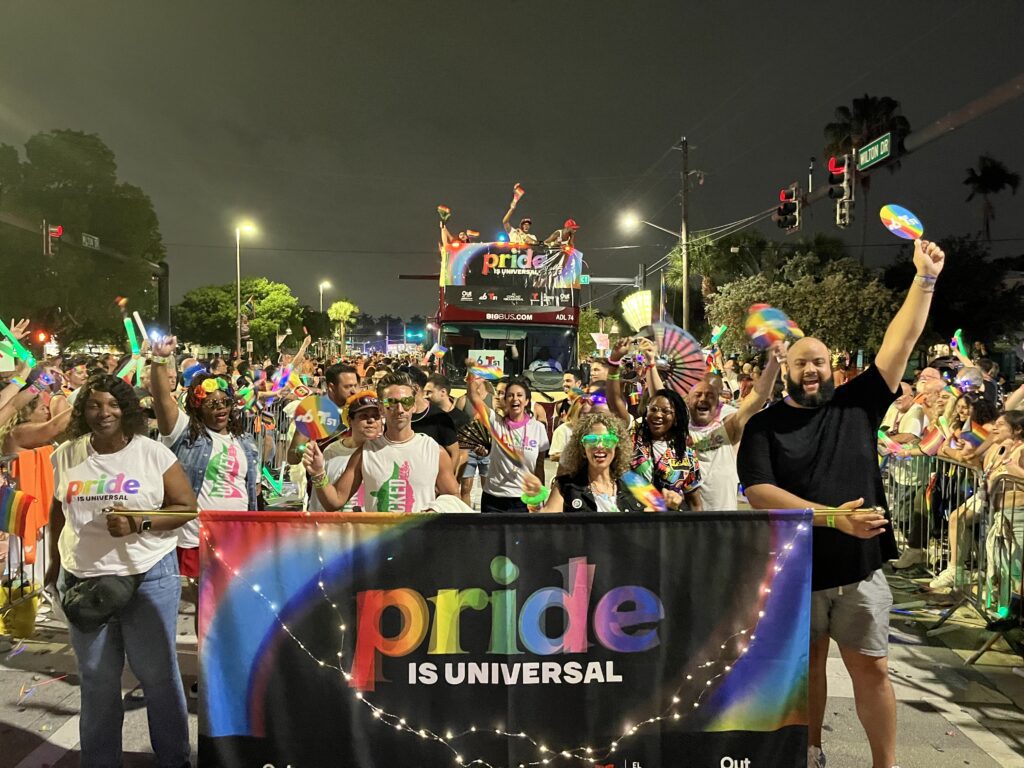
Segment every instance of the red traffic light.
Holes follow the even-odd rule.
[[[829,158],[828,167],[829,172],[833,174],[841,174],[845,173],[846,167],[846,156],[840,157],[833,156]]]
[[[780,190],[779,199],[782,202],[792,202],[796,201],[797,197],[796,189],[792,188],[787,188]]]
[[[62,225],[52,225],[48,227],[49,235],[52,238],[58,238],[62,237],[63,233],[63,229]]]

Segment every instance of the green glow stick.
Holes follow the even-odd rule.
[[[723,325],[718,332],[712,336],[711,341],[711,345],[716,345],[721,339],[724,335],[729,326]]]
[[[135,363],[135,359],[129,359],[121,369],[116,374],[118,378],[124,379],[126,375],[128,375],[132,367]]]
[[[123,321],[127,332],[133,356],[138,356],[140,353],[140,349],[131,317],[125,317]]]
[[[269,483],[274,491],[279,496],[282,494],[283,484],[276,480],[265,465],[262,469],[262,473],[264,477]]]
[[[35,367],[36,361],[32,354],[16,339],[10,329],[2,319],[0,319],[0,333],[9,340],[16,356],[27,363],[31,367]]]

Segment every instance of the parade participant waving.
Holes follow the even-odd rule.
[[[385,431],[382,436],[368,441],[352,455],[338,480],[332,485],[327,477],[323,453],[315,443],[310,442],[303,456],[303,463],[312,480],[321,505],[328,511],[335,511],[344,507],[360,487],[365,484],[365,511],[388,512],[416,512],[429,509],[439,494],[459,495],[459,487],[454,476],[450,457],[433,439],[412,429],[411,418],[416,400],[412,380],[405,373],[394,373],[383,377],[378,388],[378,394],[385,417]]]
[[[912,351],[926,323],[935,285],[944,263],[944,252],[934,243],[917,240],[912,259],[917,271],[903,304],[888,327],[872,366],[843,386],[834,387],[828,347],[810,336],[794,342],[788,353],[787,398],[755,416],[749,422],[739,451],[738,469],[748,499],[755,509],[859,508],[885,506],[886,500],[876,452],[877,430],[895,396]],[[826,664],[831,637],[836,640],[853,681],[857,711],[868,737],[875,768],[888,768],[896,763],[896,726],[895,701],[887,663],[891,594],[881,567],[898,554],[891,525],[883,514],[868,512],[819,516],[814,522],[809,693],[809,766],[824,766],[821,748],[822,723],[826,704]]]
[[[531,416],[527,409],[531,399],[530,385],[527,379],[512,377],[504,388],[502,416],[492,409],[487,409],[488,421],[497,434],[491,445],[488,470],[481,499],[481,511],[485,513],[528,513],[527,505],[521,500],[521,476],[524,471],[531,471],[544,484],[544,462],[549,443],[546,427]],[[483,410],[486,392],[481,379],[471,376],[467,380],[467,394],[475,410]],[[514,460],[498,441],[503,442],[518,454],[519,460]]]
[[[84,383],[74,407],[71,428],[73,438],[54,453],[55,494],[50,521],[50,561],[45,582],[55,583],[70,621],[69,630],[81,681],[80,749],[82,766],[115,766],[121,764],[123,709],[121,681],[126,656],[144,691],[152,746],[159,766],[187,766],[189,759],[188,717],[175,648],[180,586],[175,550],[177,529],[188,517],[116,514],[120,510],[195,511],[197,500],[179,463],[168,448],[142,435],[147,422],[133,388],[116,376],[98,375]]]
[[[161,441],[171,449],[180,461],[201,509],[225,511],[258,510],[258,490],[260,463],[255,442],[244,430],[240,411],[236,406],[234,390],[225,377],[202,373],[194,376],[189,386],[184,411],[180,409],[170,389],[169,377],[164,372],[177,347],[177,338],[172,336],[154,341],[152,349],[150,385]],[[199,522],[197,518],[179,529],[179,565],[183,576],[199,578]]]
[[[702,479],[700,466],[695,453],[688,445],[689,418],[685,402],[676,391],[661,387],[655,370],[652,375],[655,388],[642,417],[633,423],[631,429],[632,456],[630,461],[632,469],[642,476],[663,494],[672,490],[672,499],[684,499],[683,508],[695,511],[703,510],[701,491]],[[607,390],[608,406],[612,413],[625,421],[631,419],[622,392],[618,367],[632,340],[625,337],[618,342],[607,360],[613,372],[608,375]]]
[[[780,341],[769,350],[768,361],[762,374],[757,380],[751,393],[740,402],[738,410],[731,410],[723,416],[721,404],[722,380],[716,376],[709,375],[695,385],[686,398],[690,419],[689,433],[700,464],[702,480],[701,494],[703,510],[735,510],[738,502],[738,488],[739,480],[736,465],[736,448],[739,444],[745,427],[751,417],[762,409],[771,396],[781,364],[785,357],[785,346]]]
[[[629,454],[630,436],[625,424],[617,418],[606,413],[594,413],[581,417],[565,449],[563,462],[568,474],[557,476],[549,492],[537,476],[524,474],[522,499],[531,512],[644,512],[644,505],[637,500],[621,478],[630,468]],[[674,503],[678,506],[680,499],[676,498]]]
[[[346,428],[344,436],[332,443],[323,451],[324,467],[329,483],[333,484],[339,479],[355,452],[368,441],[380,437],[382,430],[382,419],[379,400],[376,393],[370,389],[352,395],[346,402],[342,412],[342,420]],[[342,511],[362,511],[366,505],[363,496],[365,486],[359,486],[357,493],[342,507]],[[309,510],[314,511],[325,511],[317,494],[313,493],[309,501]]]

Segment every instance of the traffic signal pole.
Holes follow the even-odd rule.
[[[687,137],[683,136],[680,142],[680,148],[682,152],[682,171],[681,176],[682,186],[680,242],[681,246],[682,268],[682,330],[688,330],[690,316],[689,307],[689,255],[688,232],[688,178],[689,174],[688,143]]]

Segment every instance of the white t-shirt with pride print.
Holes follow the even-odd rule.
[[[63,568],[81,578],[109,575],[132,575],[145,573],[177,546],[177,531],[151,531],[114,538],[108,531],[104,509],[116,505],[135,510],[155,510],[162,507],[164,499],[163,475],[177,460],[167,447],[147,437],[134,436],[127,446],[114,453],[100,454],[91,447],[89,434],[59,446],[52,458],[55,474],[55,498],[63,507],[65,523],[58,542]]]
[[[206,430],[213,443],[210,458],[198,496],[198,509],[224,511],[247,511],[249,506],[246,482],[248,463],[241,441],[236,437]],[[183,548],[194,548],[199,546],[199,521],[197,517],[178,529],[179,546]],[[170,448],[189,428],[189,417],[180,410],[176,423],[170,434],[159,439]]]
[[[365,511],[394,512],[417,512],[428,508],[436,499],[436,481],[438,473],[441,447],[433,439],[424,434],[416,433],[411,439],[402,443],[394,442],[383,436],[366,442],[363,447],[362,462],[365,507]]]

